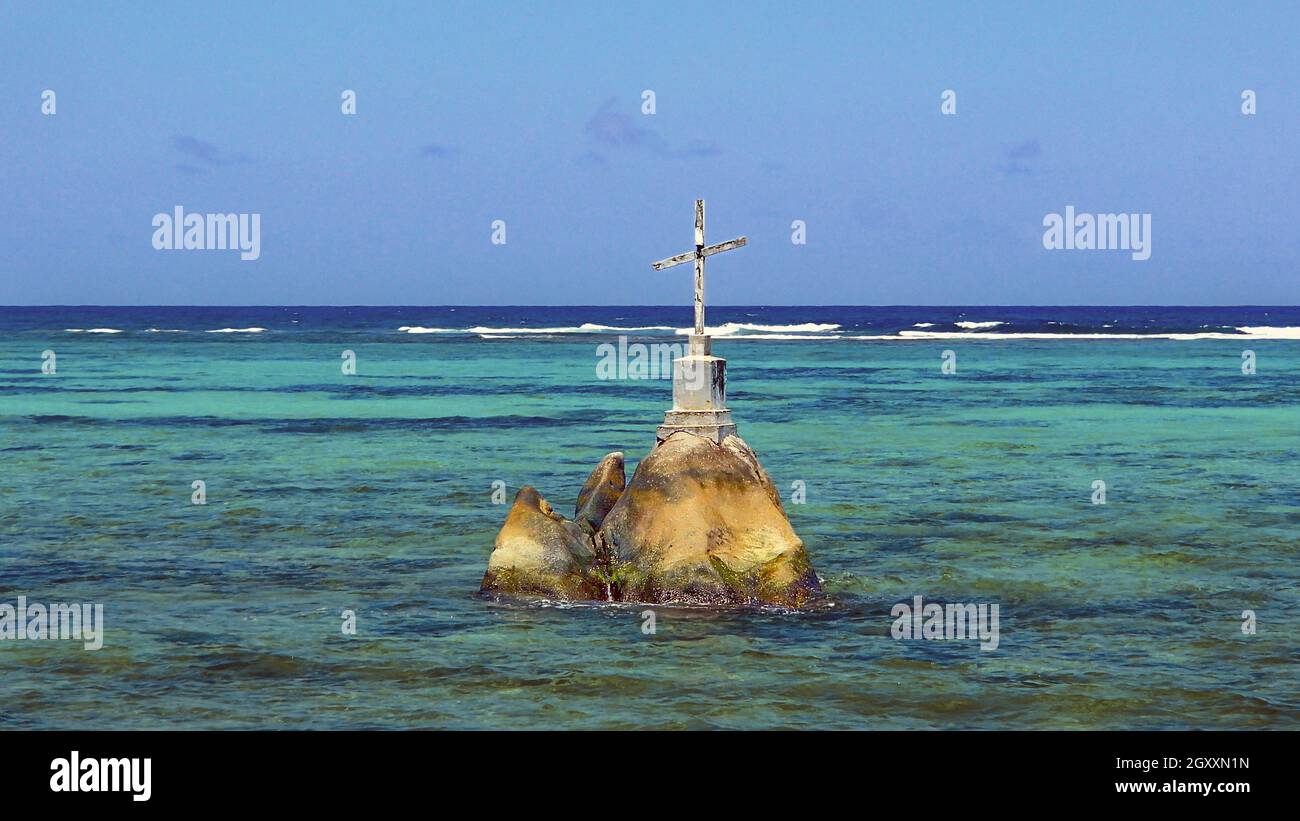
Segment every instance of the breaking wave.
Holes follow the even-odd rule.
[[[514,327],[500,328],[477,326],[465,329],[431,328],[416,326],[400,326],[398,332],[416,334],[438,333],[476,335],[494,338],[511,335],[547,335],[593,333],[663,331],[675,331],[676,327],[655,325],[645,326],[615,326],[590,323],[584,323],[579,326],[545,327]]]
[[[461,332],[451,329],[416,326],[400,326],[397,331],[404,333],[417,334],[452,333],[459,333]]]
[[[845,339],[879,341],[922,340],[1166,340],[1185,341],[1208,340],[1300,340],[1300,327],[1243,326],[1236,329],[1239,333],[1210,332],[1188,333],[1169,332],[1161,333],[1079,333],[1033,332],[979,333],[960,332],[901,331],[896,335],[860,335],[840,337]]]
[[[726,340],[766,340],[789,341],[795,340],[812,341],[829,341],[853,338],[839,335],[817,335],[795,334],[765,333],[767,334],[738,334],[726,336]]]
[[[742,331],[758,332],[760,334],[798,334],[821,333],[833,331],[840,329],[842,325],[836,324],[808,323],[789,325],[768,325],[730,322],[719,326],[705,328],[705,334],[712,336],[725,336],[729,338],[743,338],[734,336]],[[677,334],[684,335],[693,333],[693,329],[676,329]]]

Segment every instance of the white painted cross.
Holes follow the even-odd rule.
[[[695,250],[652,263],[652,269],[658,271],[693,260],[695,264],[695,292],[694,309],[695,323],[694,334],[700,336],[704,334],[704,259],[714,254],[745,246],[747,241],[745,236],[710,246],[704,246],[704,201],[696,199],[695,212]]]

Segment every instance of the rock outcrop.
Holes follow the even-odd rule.
[[[800,607],[820,593],[817,577],[802,543],[786,518],[778,491],[753,452],[738,436],[730,435],[721,443],[684,431],[671,434],[640,462],[630,483],[626,483],[622,453],[608,453],[587,480],[578,496],[574,522],[562,518],[531,486],[521,489],[498,536],[480,591],[487,593],[638,602],[722,605],[771,604]]]
[[[547,501],[530,485],[520,489],[497,537],[480,590],[486,592],[514,595],[536,595],[570,600],[601,599],[606,597],[591,538],[579,525],[555,513]]]
[[[629,485],[604,520],[596,541],[602,544],[617,600],[709,604],[775,604],[799,607],[820,592],[818,580],[803,545],[787,520],[776,488],[751,449],[738,436],[728,436],[721,445],[686,431],[670,435],[640,463]]]
[[[618,500],[625,488],[624,453],[614,452],[605,456],[588,478],[580,491],[575,508],[575,521],[587,528],[593,533],[598,531],[605,517]]]

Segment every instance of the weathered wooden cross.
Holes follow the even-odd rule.
[[[744,236],[710,246],[704,246],[704,201],[696,199],[695,208],[695,247],[693,251],[684,253],[653,263],[652,270],[658,271],[693,260],[695,261],[694,335],[704,336],[704,262],[707,257],[721,252],[745,246],[748,240]]]

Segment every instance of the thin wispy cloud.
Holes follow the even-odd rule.
[[[1001,169],[1004,176],[1029,176],[1035,173],[1031,163],[1042,155],[1042,148],[1039,140],[1036,138],[1025,141],[1014,146],[1007,151]]]
[[[631,115],[616,109],[616,98],[610,96],[585,124],[585,131],[596,147],[612,151],[627,150],[646,150],[657,156],[669,158],[695,158],[716,156],[723,151],[716,143],[693,139],[680,146],[674,146],[652,129],[644,127]],[[596,154],[603,163],[604,155]]]
[[[244,153],[226,153],[213,144],[188,135],[177,135],[172,138],[172,148],[184,155],[187,161],[174,165],[176,169],[188,174],[203,174],[209,169],[249,163],[251,159]]]
[[[681,148],[665,149],[664,154],[668,156],[679,157],[706,157],[715,156],[721,153],[721,148],[714,143],[697,139],[693,139]]]
[[[1042,152],[1040,141],[1037,139],[1033,139],[1024,142],[1012,148],[1008,153],[1008,157],[1012,159],[1027,159],[1040,156]]]
[[[588,120],[585,129],[596,143],[610,147],[637,147],[645,145],[658,138],[653,132],[637,125],[630,115],[614,110],[615,98],[611,97],[605,101],[601,108]]]

